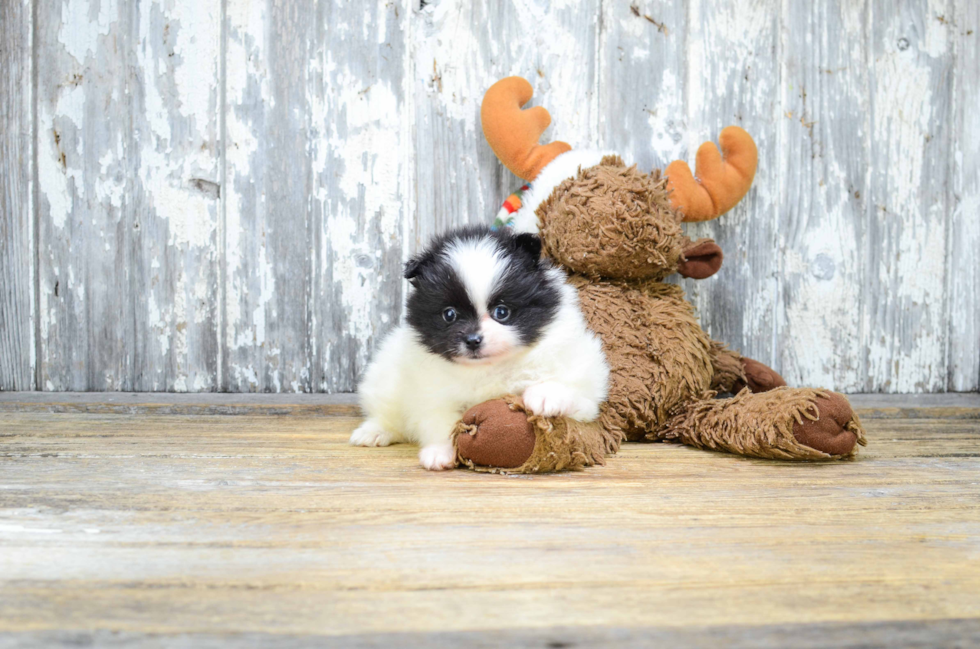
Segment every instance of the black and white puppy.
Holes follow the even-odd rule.
[[[382,446],[405,441],[420,444],[419,460],[424,468],[434,470],[453,468],[455,457],[449,434],[466,409],[487,400],[511,394],[522,395],[527,409],[542,416],[566,416],[587,422],[597,417],[600,404],[606,397],[609,370],[598,338],[587,329],[575,289],[566,283],[565,275],[541,257],[541,243],[536,235],[493,231],[483,226],[455,230],[436,239],[428,249],[408,262],[404,273],[412,287],[407,303],[406,323],[396,328],[380,346],[359,387],[360,401],[368,419],[351,435],[351,445]]]

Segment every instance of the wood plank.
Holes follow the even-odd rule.
[[[227,53],[227,128],[226,283],[223,389],[238,391],[352,391],[375,340],[399,319],[402,300],[403,231],[410,201],[410,113],[405,110],[406,64],[405,31],[410,15],[407,1],[346,4],[312,1],[300,3],[229,4]]]
[[[948,313],[947,317],[948,355],[948,377],[946,389],[953,391],[974,391],[980,389],[980,265],[976,258],[980,245],[980,161],[976,152],[980,150],[980,119],[971,107],[980,104],[980,4],[969,0],[954,0],[952,24],[948,26],[952,43],[952,98],[950,102],[952,136],[950,140],[951,151],[945,157],[952,162],[950,181],[951,189],[946,268],[948,283]]]
[[[286,634],[345,635],[360,633],[380,633],[393,626],[396,632],[434,632],[440,623],[446,631],[470,631],[505,622],[518,627],[541,628],[556,620],[561,626],[631,626],[648,625],[686,628],[736,623],[729,607],[720,610],[713,604],[739,598],[737,612],[749,619],[761,617],[786,626],[802,618],[807,623],[827,622],[809,613],[810,598],[826,603],[819,612],[835,616],[833,622],[854,623],[865,617],[889,623],[888,610],[876,596],[886,588],[896,597],[908,597],[909,606],[921,608],[916,620],[936,619],[948,608],[976,612],[975,595],[957,586],[945,590],[940,580],[910,585],[881,582],[865,587],[843,587],[839,584],[814,585],[806,590],[807,599],[792,596],[800,590],[797,584],[768,589],[720,587],[706,599],[684,589],[638,588],[533,589],[521,592],[468,591],[391,593],[370,591],[328,592],[301,589],[286,591],[280,588],[245,583],[240,588],[192,584],[185,588],[164,585],[143,589],[94,587],[88,598],[79,591],[83,584],[65,584],[72,589],[60,592],[48,586],[22,587],[0,593],[0,601],[11,614],[4,626],[13,631],[25,630],[24,613],[34,630],[69,627],[166,634],[185,633],[203,629],[223,634],[274,632]],[[650,597],[671,596],[671,604],[652,606]],[[923,599],[923,589],[938,592],[934,604]],[[194,590],[208,588],[210,597],[190,598]],[[169,618],[155,612],[170,611]],[[373,628],[364,624],[374,618]]]
[[[752,189],[734,210],[712,222],[687,225],[688,236],[714,238],[726,254],[722,270],[711,279],[689,284],[689,296],[698,309],[702,325],[713,338],[726,343],[743,354],[780,369],[776,354],[783,341],[775,341],[776,299],[778,292],[778,255],[774,255],[783,207],[780,203],[782,135],[773,125],[780,123],[780,72],[777,52],[782,3],[772,0],[738,5],[720,0],[696,0],[690,4],[686,47],[687,75],[686,93],[688,162],[693,165],[693,155],[702,141],[716,141],[721,128],[733,124],[745,128],[754,138],[759,148],[759,166]]]
[[[322,0],[317,5],[317,28],[313,36],[314,53],[307,92],[310,101],[313,168],[312,213],[314,232],[314,271],[313,384],[316,391],[345,392],[354,390],[377,341],[400,320],[403,298],[403,263],[409,254],[415,165],[412,134],[408,35],[414,2],[409,0],[339,3]]]
[[[98,646],[111,648],[140,647],[158,648],[185,647],[199,649],[266,646],[272,644],[283,649],[315,648],[376,649],[387,647],[477,647],[500,646],[519,648],[562,647],[620,649],[657,646],[711,649],[721,646],[737,649],[780,649],[790,646],[800,649],[835,647],[879,647],[970,646],[980,643],[980,619],[950,619],[905,622],[827,623],[771,625],[760,626],[745,624],[713,626],[702,628],[650,627],[600,627],[590,626],[448,632],[394,633],[335,636],[310,635],[304,636],[269,633],[214,634],[186,633],[165,635],[112,631],[25,632],[0,635],[0,647]]]
[[[868,422],[869,446],[852,462],[805,464],[752,460],[665,444],[630,444],[605,466],[579,473],[514,478],[465,472],[429,474],[418,468],[413,446],[361,450],[345,443],[358,418],[173,417],[34,414],[9,414],[1,438],[4,466],[0,487],[0,631],[36,634],[83,628],[137,634],[365,634],[593,626],[689,629],[730,625],[863,624],[980,618],[980,569],[972,559],[980,548],[980,438],[976,421],[913,420]]]
[[[0,104],[0,390],[29,390],[34,388],[34,332],[33,291],[36,250],[34,246],[33,173],[33,129],[32,6],[30,0],[13,0],[0,3],[0,96],[4,97]]]
[[[786,28],[781,45],[783,64],[779,165],[783,170],[779,188],[777,225],[778,287],[776,350],[780,371],[791,385],[813,385],[847,392],[866,389],[867,377],[866,338],[875,334],[862,329],[860,305],[865,298],[862,289],[865,273],[877,273],[864,264],[866,216],[869,197],[868,170],[871,165],[869,71],[864,63],[868,56],[866,3],[861,2],[841,3],[819,1],[787,4]]]
[[[416,217],[413,229],[413,250],[425,244],[432,236],[458,224],[490,223],[505,198],[524,183],[502,168],[484,139],[478,113],[484,92],[498,79],[514,74],[529,79],[535,92],[532,104],[546,107],[552,115],[552,126],[543,136],[545,140],[563,140],[577,148],[597,145],[595,103],[599,0],[571,3],[523,3],[453,0],[424,4],[417,21],[413,59],[417,195]]]
[[[333,394],[261,393],[189,393],[115,393],[93,392],[85,393],[8,392],[0,394],[0,412],[26,412],[175,415],[255,415],[326,416],[359,416],[360,412],[356,395],[348,393]],[[980,417],[980,403],[975,410]]]
[[[948,121],[951,84],[949,26],[939,18],[951,14],[950,3],[940,0],[873,0],[870,10],[871,154],[865,257],[866,268],[861,317],[866,331],[867,358],[865,391],[906,392],[943,390],[947,384],[947,296],[945,282],[947,252],[949,157],[952,135]]]
[[[216,327],[218,179],[218,83],[220,0],[192,3],[104,3],[95,11],[86,0],[38,0],[38,60],[39,306],[40,328],[39,388],[47,390],[202,390],[216,387]]]
[[[307,394],[285,393],[277,394],[231,393],[222,394],[208,393],[187,394],[132,392],[6,392],[0,394],[0,412],[42,412],[115,414],[132,415],[286,415],[297,417],[339,416],[355,417],[361,414],[355,394]],[[980,403],[976,411],[980,417]]]
[[[888,408],[904,408],[917,409],[925,411],[933,409],[950,408],[980,408],[980,392],[971,392],[973,393],[901,394],[866,393],[847,395],[854,409],[864,409],[881,407]]]
[[[307,90],[313,35],[317,25],[314,1],[283,3],[269,1],[227,3],[225,50],[225,81],[224,134],[226,199],[223,205],[223,305],[221,389],[231,391],[311,391],[314,385],[312,364],[314,231],[310,210],[313,172],[309,149],[312,135]]]
[[[233,393],[218,394],[210,393],[186,394],[160,393],[80,393],[0,392],[0,412],[22,412],[173,415],[268,415],[313,416],[356,416],[360,414],[356,395],[348,393],[318,394],[281,393],[277,394]],[[851,404],[861,418],[948,419],[980,419],[980,393],[946,393],[905,395],[873,394],[848,395]]]
[[[663,169],[674,159],[688,159],[688,135],[686,79],[687,7],[682,3],[668,4],[652,0],[640,2],[607,4],[603,6],[599,61],[598,115],[599,147],[619,153],[627,163],[636,163],[641,170]]]

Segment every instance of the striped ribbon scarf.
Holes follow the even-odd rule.
[[[522,197],[530,188],[530,184],[526,184],[513,193],[504,201],[495,218],[492,227],[493,230],[512,227],[514,219],[514,214],[522,207]]]

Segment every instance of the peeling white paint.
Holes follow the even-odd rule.
[[[948,338],[949,380],[948,389],[955,391],[971,391],[980,388],[980,298],[980,263],[976,260],[980,246],[980,155],[980,121],[977,117],[976,105],[980,105],[980,41],[976,32],[970,35],[963,32],[957,34],[954,30],[952,56],[956,64],[953,69],[951,138],[953,169],[951,176],[952,212],[949,223],[947,272],[948,288],[947,334]],[[955,0],[954,14],[959,25],[980,25],[980,5],[972,0]]]
[[[118,209],[122,207],[125,196],[126,184],[124,171],[119,167],[118,163],[122,156],[121,142],[117,138],[113,150],[107,149],[99,161],[100,169],[95,181],[95,196],[101,202]]]
[[[215,103],[214,83],[220,58],[220,32],[221,6],[219,2],[196,1],[184,3],[174,16],[180,18],[172,23],[176,31],[173,55],[180,63],[174,68],[174,79],[177,91],[176,102],[178,110],[184,114],[202,120],[197,125],[200,130],[207,125],[210,115],[217,107]]]
[[[151,331],[155,332],[158,343],[159,352],[161,356],[166,356],[169,351],[170,345],[170,335],[167,320],[164,316],[152,292],[147,301],[148,311],[148,320],[147,324]]]
[[[406,213],[404,104],[398,93],[404,91],[405,79],[361,79],[355,68],[359,61],[350,61],[348,53],[328,53],[312,67],[314,76],[321,71],[335,92],[311,95],[310,111],[314,132],[321,136],[310,144],[314,171],[319,179],[313,197],[323,215],[322,234],[325,244],[317,253],[323,274],[316,282],[325,288],[326,295],[314,295],[313,320],[317,331],[318,313],[325,313],[328,319],[343,314],[335,335],[314,341],[324,359],[333,359],[352,341],[367,341],[380,333],[378,314],[391,307],[383,299],[393,279],[382,266],[382,250],[378,249],[374,232],[398,233],[403,231]],[[380,28],[374,23],[386,23],[388,9],[378,7],[378,20],[364,20],[374,31]],[[363,344],[355,359],[346,359],[346,363],[365,364],[367,346]],[[332,379],[330,367],[324,367],[324,381],[317,389],[326,389]],[[381,29],[386,39],[400,41],[404,35],[389,33],[387,25]],[[373,38],[364,35],[365,42],[371,43]]]
[[[266,343],[265,324],[268,307],[274,296],[276,289],[274,266],[269,260],[267,247],[263,244],[259,249],[259,256],[257,262],[257,276],[259,280],[259,295],[256,301],[256,306],[252,315],[253,331],[253,339],[245,342],[261,347]]]
[[[224,147],[227,171],[226,185],[223,189],[226,246],[223,250],[228,281],[225,303],[224,346],[229,350],[250,347],[255,339],[242,310],[242,295],[248,289],[242,278],[242,247],[246,235],[241,222],[241,213],[244,208],[238,187],[240,183],[250,183],[252,159],[259,151],[258,135],[249,121],[242,116],[249,114],[245,106],[250,84],[255,84],[264,106],[274,107],[274,99],[269,91],[269,75],[267,64],[266,21],[266,3],[228,3],[228,30],[225,83],[228,108],[224,116],[227,141]],[[257,385],[258,378],[254,371],[244,373],[243,368],[231,366],[234,381],[245,381],[253,390]],[[261,245],[264,254],[264,239]]]
[[[873,149],[880,162],[872,175],[873,215],[878,231],[886,234],[876,243],[881,249],[881,263],[875,268],[879,301],[886,297],[889,307],[886,311],[866,309],[861,322],[868,334],[868,372],[874,389],[896,392],[935,391],[946,385],[946,342],[945,311],[946,217],[942,189],[935,186],[930,140],[941,132],[940,123],[946,115],[934,113],[936,88],[944,88],[942,64],[932,58],[946,52],[944,30],[938,31],[930,25],[921,41],[916,41],[901,13],[883,16],[873,74]],[[931,2],[929,9],[942,16],[946,3]],[[940,23],[932,15],[925,23]]]
[[[950,24],[945,17],[954,15],[949,0],[929,0],[928,4],[923,13],[922,21],[925,25],[925,35],[918,48],[933,59],[943,57],[948,53]]]
[[[647,120],[651,133],[648,147],[660,161],[662,169],[673,160],[684,159],[689,144],[685,141],[686,128],[684,107],[677,77],[673,70],[665,68],[662,73],[657,91],[657,100],[653,107],[647,110]]]
[[[39,120],[41,126],[38,160],[39,187],[49,206],[49,215],[56,228],[63,229],[73,208],[74,198],[84,199],[86,195],[82,169],[75,166],[75,162],[83,155],[85,149],[80,126],[84,123],[85,93],[81,85],[59,89],[58,99],[53,111],[46,102],[41,105]],[[66,127],[71,128],[71,138],[67,137]]]
[[[74,57],[79,64],[84,63],[88,55],[97,52],[99,48],[99,38],[108,35],[112,25],[118,18],[118,4],[116,0],[98,0],[95,6],[85,0],[62,0],[61,15],[61,26],[57,37],[67,53]]]
[[[553,117],[549,138],[567,140],[574,146],[594,146],[589,107],[591,69],[577,65],[591,60],[590,44],[581,43],[582,26],[590,22],[570,20],[569,16],[582,14],[560,5],[550,7],[531,3],[517,7],[515,19],[500,31],[499,38],[489,38],[484,18],[473,16],[482,9],[464,0],[451,0],[425,6],[424,36],[416,41],[415,58],[418,89],[422,89],[437,102],[442,115],[461,124],[466,137],[482,137],[479,122],[479,103],[485,91],[496,79],[515,74],[525,75],[536,89],[532,105],[545,105]],[[494,48],[494,55],[491,59],[480,50],[484,47]]]
[[[341,88],[347,88],[333,99],[336,103],[335,108],[346,107],[347,120],[345,126],[346,135],[342,137],[337,133],[336,125],[325,111],[323,118],[328,127],[327,147],[317,147],[316,169],[326,168],[327,162],[322,159],[328,149],[344,163],[339,188],[347,201],[357,201],[362,193],[364,198],[364,215],[370,219],[380,218],[381,232],[393,232],[399,227],[402,210],[400,203],[401,139],[398,98],[387,84],[375,83],[368,92],[359,93],[352,79],[341,77],[337,80]],[[327,187],[317,187],[318,197],[325,200]],[[328,232],[338,223],[328,220]],[[351,221],[355,215],[349,215],[346,220]],[[314,108],[314,117],[319,112]],[[328,219],[337,216],[328,214]]]
[[[39,52],[49,64],[39,78],[38,180],[43,209],[41,274],[46,289],[39,292],[41,372],[53,389],[186,389],[189,377],[206,363],[208,331],[213,329],[213,271],[217,262],[215,231],[218,210],[216,197],[200,189],[197,181],[217,180],[216,134],[221,6],[218,0],[174,6],[146,5],[134,14],[114,0],[65,0],[51,17],[42,12],[40,19],[61,21],[56,33],[40,30]],[[120,27],[119,20],[139,15],[138,35]],[[146,346],[135,350],[138,341],[125,339],[135,320]],[[99,340],[113,338],[112,349],[98,349]]]

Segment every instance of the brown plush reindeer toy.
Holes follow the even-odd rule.
[[[466,412],[454,431],[458,461],[474,470],[529,474],[603,464],[605,456],[617,452],[621,441],[677,441],[694,446],[756,457],[792,460],[825,460],[851,457],[857,444],[865,444],[862,426],[844,396],[823,390],[787,387],[778,373],[711,340],[701,328],[680,287],[662,281],[673,272],[702,280],[719,270],[723,253],[712,240],[690,241],[683,233],[680,222],[714,219],[735,206],[752,185],[758,152],[751,137],[739,127],[728,127],[720,134],[721,154],[711,142],[701,145],[696,157],[697,178],[684,162],[673,162],[662,176],[658,170],[646,175],[614,155],[574,150],[563,141],[540,146],[537,141],[551,121],[545,108],[520,109],[532,96],[531,85],[519,76],[498,81],[484,96],[481,114],[485,137],[501,162],[516,175],[532,183],[512,224],[517,231],[540,233],[544,254],[568,271],[590,328],[601,337],[611,371],[609,395],[597,421],[587,424],[568,419],[527,415],[518,396],[481,403]],[[733,398],[715,399],[717,392],[737,393]]]

